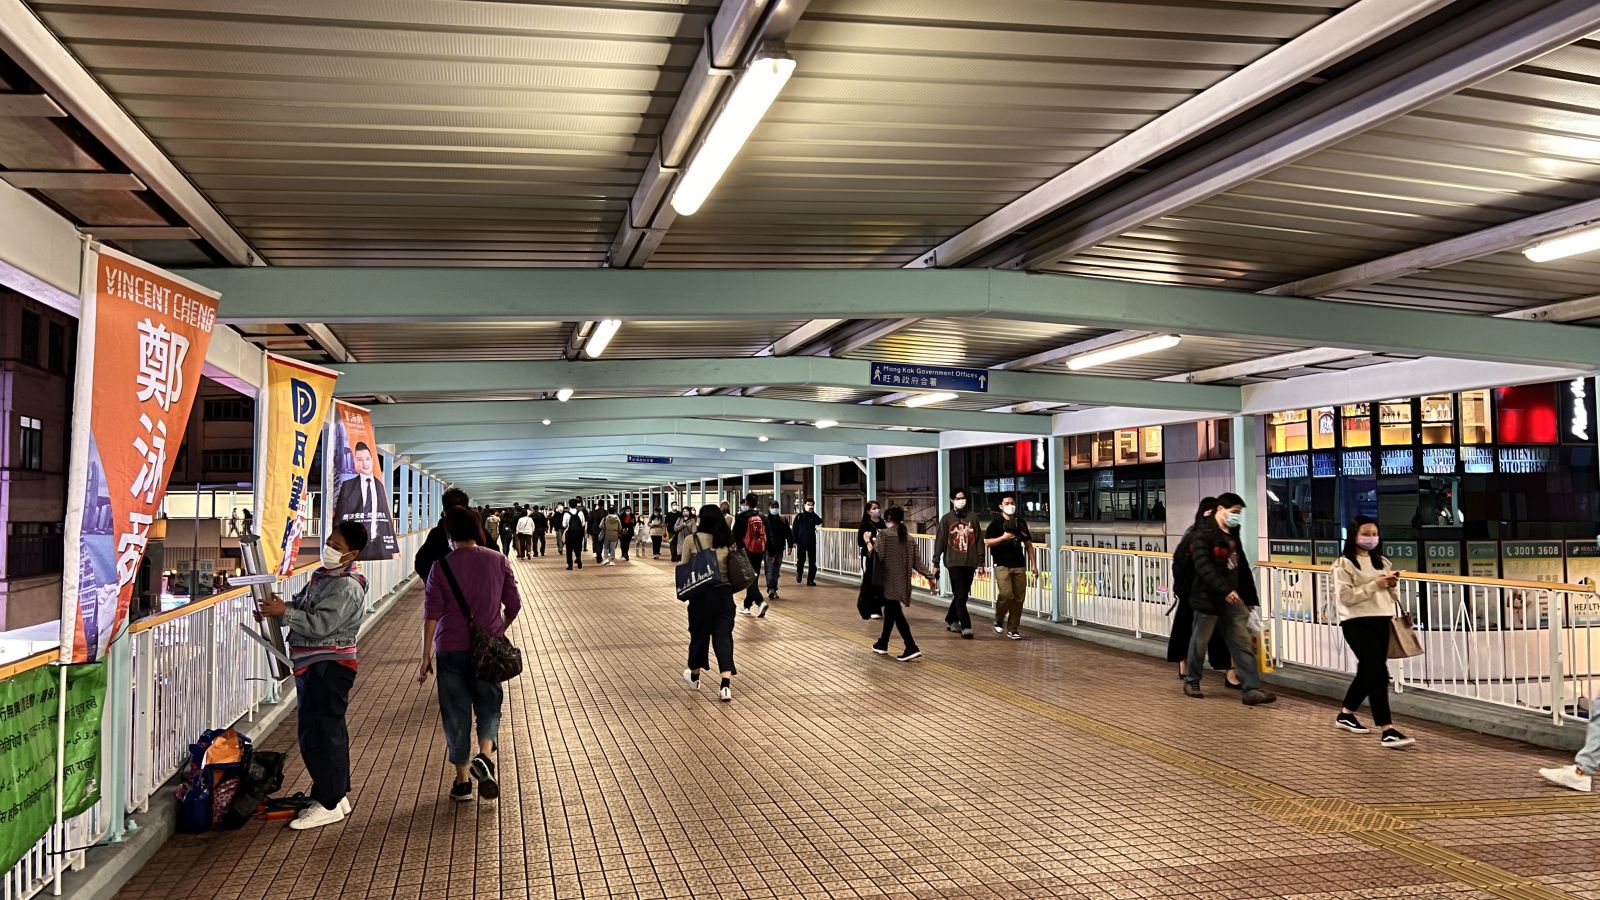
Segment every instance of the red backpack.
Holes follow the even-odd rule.
[[[764,520],[760,515],[752,515],[747,521],[744,542],[745,549],[750,552],[759,553],[764,553],[767,545],[767,538]]]

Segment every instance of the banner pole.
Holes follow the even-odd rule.
[[[64,848],[68,842],[64,827],[65,760],[67,695],[67,675],[68,663],[58,660],[58,689],[54,828],[55,840],[53,890],[55,897],[62,894],[62,876],[66,863]]]

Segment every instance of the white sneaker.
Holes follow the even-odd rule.
[[[353,805],[347,796],[340,800],[338,805],[339,809],[344,815],[349,816],[353,811]]]
[[[1568,766],[1540,769],[1539,774],[1546,780],[1558,785],[1582,792],[1592,792],[1592,776],[1583,773],[1575,766]]]
[[[293,830],[307,830],[321,827],[339,822],[345,819],[346,815],[341,805],[336,805],[335,809],[327,809],[319,803],[314,803],[301,811],[300,815],[289,823],[289,828]]]
[[[700,688],[700,681],[696,672],[691,669],[685,669],[683,673],[683,680],[691,687],[697,690]]]
[[[733,698],[733,694],[730,686],[724,686],[720,688],[719,695],[721,702],[730,702]]]

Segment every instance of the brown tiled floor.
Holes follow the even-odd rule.
[[[1333,729],[1326,701],[1288,697],[1272,708],[1247,709],[1220,688],[1201,703],[1184,697],[1167,665],[1053,637],[1003,642],[985,628],[975,642],[946,634],[929,606],[911,610],[926,658],[906,665],[868,653],[870,626],[855,616],[852,589],[787,586],[766,620],[740,618],[735,637],[739,668],[732,705],[681,685],[687,631],[665,564],[641,562],[569,573],[553,557],[517,566],[527,605],[513,632],[531,665],[508,690],[500,760],[505,795],[498,803],[451,804],[433,687],[413,682],[420,596],[406,597],[365,643],[350,722],[356,749],[354,816],[341,825],[297,835],[275,823],[172,841],[123,893],[124,898],[662,897],[1139,898],[1600,897],[1600,818],[1584,797],[1546,788],[1533,771],[1550,757],[1511,742],[1431,727],[1407,726],[1422,741],[1417,752],[1392,752]],[[290,748],[294,729],[286,725],[266,744]],[[304,770],[293,762],[289,790],[306,788]],[[1499,805],[1442,805],[1491,798]]]

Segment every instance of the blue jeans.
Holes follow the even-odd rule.
[[[768,594],[777,595],[782,575],[783,556],[766,555],[764,565]]]
[[[619,541],[612,539],[604,541],[604,554],[606,558],[614,561],[617,557],[618,545]]]
[[[1241,686],[1246,691],[1259,689],[1262,683],[1247,624],[1249,615],[1248,606],[1223,606],[1223,613],[1211,614],[1196,611],[1194,615],[1194,628],[1189,647],[1185,680],[1197,684],[1205,672],[1205,657],[1212,634],[1219,629],[1228,648]]]
[[[1585,745],[1576,756],[1576,764],[1584,773],[1592,775],[1600,775],[1600,711],[1591,706],[1589,719],[1587,727],[1587,737]]]
[[[468,651],[439,651],[436,655],[439,701],[449,760],[453,765],[466,765],[473,757],[472,736],[474,715],[477,721],[477,739],[497,742],[500,722],[504,688],[499,684],[478,680]]]

